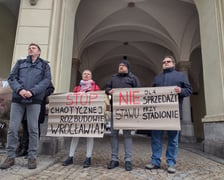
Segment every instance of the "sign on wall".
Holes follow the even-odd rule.
[[[104,133],[104,119],[105,105],[104,101],[105,93],[104,91],[89,92],[87,93],[83,92],[75,93],[71,92],[63,94],[51,95],[49,98],[50,102],[49,104],[48,127],[47,136],[84,137],[103,137]]]
[[[115,129],[134,129],[157,130],[180,130],[179,106],[178,103],[178,95],[174,91],[174,85],[169,87],[156,87],[148,88],[150,87],[140,88],[130,88],[114,89],[113,94],[113,125]]]

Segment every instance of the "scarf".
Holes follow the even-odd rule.
[[[80,83],[80,88],[81,86],[80,91],[83,92],[91,91],[92,86],[92,82],[93,83],[95,82],[93,80],[89,80],[87,81],[81,80]]]

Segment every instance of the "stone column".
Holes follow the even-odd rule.
[[[54,83],[55,88],[55,92],[67,92],[70,90],[71,78],[73,76],[71,73],[72,67],[73,41],[75,17],[76,11],[79,4],[80,0],[75,0],[69,1],[65,0],[43,1],[42,0],[37,2],[37,9],[39,10],[40,6],[50,11],[48,18],[41,12],[39,14],[44,20],[49,18],[49,27],[46,33],[47,35],[44,36],[32,34],[32,37],[38,37],[38,39],[43,38],[44,42],[49,43],[47,46],[46,56],[50,61],[52,76]],[[64,149],[65,139],[67,138],[59,137],[53,137],[45,136],[47,129],[47,123],[48,119],[47,116],[43,125],[41,125],[42,129],[42,135],[40,140],[39,153],[42,154],[49,154],[54,155],[62,149]],[[28,1],[21,1],[27,4]],[[46,7],[47,2],[49,5]],[[49,38],[44,38],[47,36]]]
[[[183,108],[182,106],[183,114],[183,118],[181,122],[181,127],[180,140],[181,142],[190,143],[196,142],[196,140],[194,132],[194,128],[191,116],[191,110],[190,97],[185,97],[183,101]],[[190,66],[190,62],[188,61],[182,61],[177,64],[177,69],[180,71],[185,73],[188,78],[188,70]]]
[[[196,5],[198,10],[199,16],[201,39],[202,56],[203,68],[203,74],[205,93],[206,110],[206,114],[202,121],[204,125],[204,142],[203,146],[205,152],[224,158],[224,121],[224,32],[224,4],[223,0],[209,1],[211,0],[195,0]]]

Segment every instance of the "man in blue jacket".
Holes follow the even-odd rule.
[[[179,94],[178,95],[179,101],[179,105],[180,119],[182,119],[182,108],[183,98],[191,95],[192,91],[192,88],[187,79],[184,73],[176,71],[175,68],[175,60],[173,56],[165,56],[162,61],[163,73],[162,73],[155,77],[154,81],[153,82],[153,87],[168,86],[175,86],[174,91]],[[162,152],[162,141],[163,131],[161,130],[153,130],[151,134],[151,145],[152,149],[151,164],[146,165],[145,168],[148,169],[156,169],[160,168],[161,159],[160,159]],[[178,143],[179,131],[167,131],[168,139],[168,143],[166,153],[166,159],[168,167],[168,169],[167,169],[169,173],[175,173],[176,171],[175,167],[177,154],[178,150]]]
[[[112,76],[112,78],[106,85],[106,92],[109,96],[113,94],[113,89],[116,88],[129,88],[140,87],[140,83],[138,79],[135,75],[130,72],[130,65],[128,61],[127,62],[126,57],[124,57],[124,58],[119,65],[118,72]],[[118,153],[119,148],[119,144],[118,140],[119,130],[114,130],[112,126],[111,133],[111,141],[112,155],[112,159],[108,165],[108,169],[112,169],[119,166]],[[125,161],[125,167],[126,171],[131,171],[132,169],[131,159],[132,155],[132,143],[131,130],[123,130],[124,139],[125,155],[124,159]]]
[[[8,82],[13,91],[12,96],[12,100],[10,116],[10,121],[7,138],[7,145],[6,149],[7,157],[4,162],[0,165],[0,169],[6,169],[15,164],[16,151],[18,142],[18,132],[24,112],[26,111],[27,120],[29,136],[28,162],[28,169],[35,169],[37,165],[36,162],[38,146],[38,120],[40,109],[40,105],[45,95],[45,92],[51,81],[51,75],[50,68],[47,61],[40,58],[41,49],[40,49],[39,45],[33,43],[28,46],[28,55],[26,59],[18,60],[10,73],[8,78]]]

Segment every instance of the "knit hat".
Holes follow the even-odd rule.
[[[124,64],[127,68],[129,73],[130,68],[130,64],[128,60],[124,59],[123,59],[119,65],[122,64]]]

